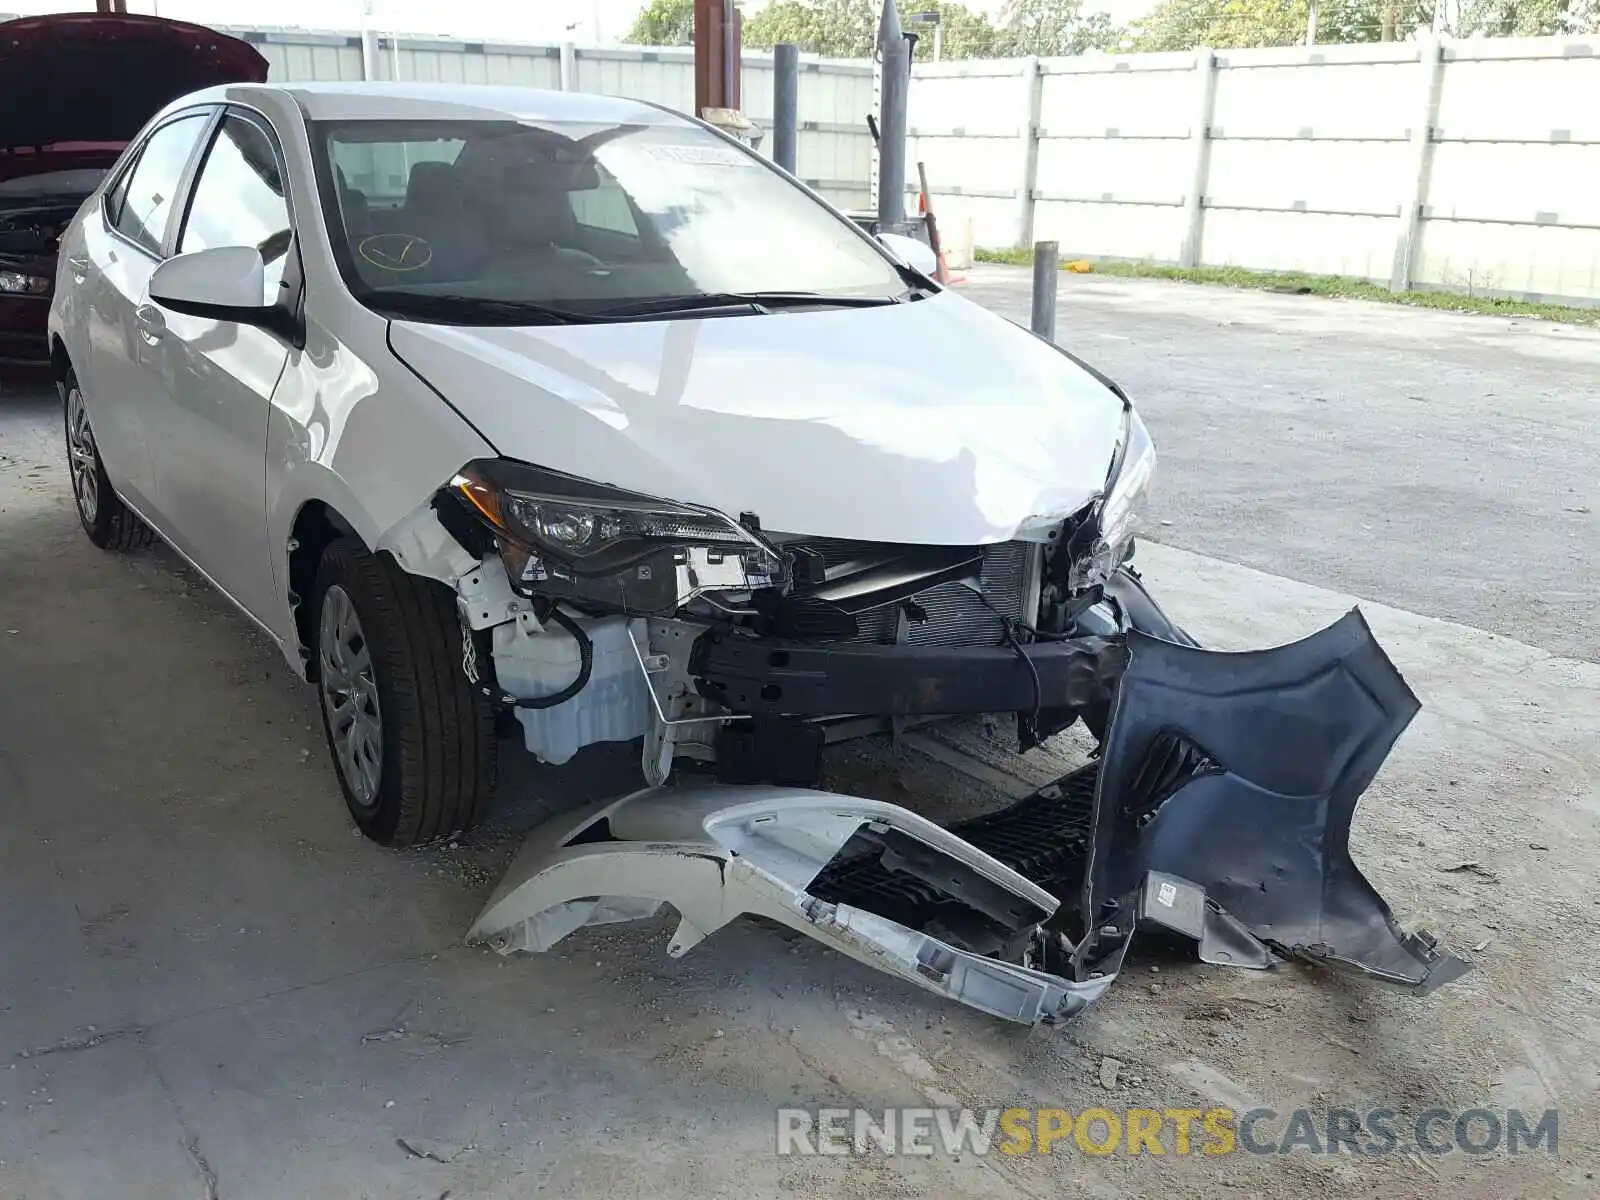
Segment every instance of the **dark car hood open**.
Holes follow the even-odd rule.
[[[198,25],[141,15],[61,14],[0,22],[0,151],[70,142],[127,143],[163,105],[192,90],[224,83],[265,81],[269,64],[251,44]]]

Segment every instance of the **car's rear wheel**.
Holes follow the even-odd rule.
[[[129,550],[149,546],[154,536],[150,528],[123,503],[111,487],[103,465],[82,391],[73,373],[69,371],[62,383],[65,401],[65,437],[70,477],[76,509],[85,532],[93,544],[103,549]]]
[[[347,807],[362,833],[382,845],[403,847],[462,832],[482,821],[496,787],[495,713],[464,677],[460,627],[453,596],[443,585],[405,573],[388,555],[373,555],[352,538],[333,541],[321,559],[316,586],[316,665],[324,728]]]

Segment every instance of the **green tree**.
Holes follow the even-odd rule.
[[[1463,0],[1456,34],[1463,36],[1535,36],[1600,33],[1600,0]]]
[[[1098,11],[1084,17],[1081,0],[1008,0],[1000,12],[1000,28],[996,42],[1000,54],[1007,56],[1070,56],[1116,47],[1125,32],[1113,23],[1108,14]]]
[[[983,11],[975,11],[954,0],[900,0],[899,6],[903,23],[911,14],[937,11],[940,15],[940,41],[943,57],[947,59],[996,57],[1002,54],[998,41],[998,32]],[[905,29],[918,35],[913,58],[918,61],[931,61],[934,42],[933,28],[929,25],[905,23]]]
[[[651,0],[648,6],[639,14],[624,41],[635,44],[685,46],[693,44],[693,0]]]
[[[919,34],[915,50],[917,61],[931,60],[934,38],[931,25],[907,21],[911,14],[938,11],[940,16],[942,54],[949,59],[1033,55],[1066,55],[1114,45],[1122,35],[1104,12],[1084,17],[1081,0],[1011,0],[1002,11],[998,29],[984,13],[956,0],[897,0],[906,30]],[[829,56],[863,58],[875,54],[880,5],[874,0],[774,0],[744,23],[744,45],[753,48],[767,48],[779,42],[793,42],[805,51]]]
[[[750,49],[766,49],[780,42],[794,43],[804,52],[833,57],[867,58],[874,53],[878,11],[869,0],[774,0],[743,23],[743,44]]]
[[[1168,0],[1134,25],[1134,48],[1143,51],[1173,51],[1205,46],[1236,48],[1299,45],[1306,40],[1310,8],[1308,0]],[[1406,37],[1432,22],[1431,0],[1317,0],[1316,39],[1320,44],[1390,41]]]

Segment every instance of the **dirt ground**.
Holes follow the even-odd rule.
[[[627,748],[594,750],[565,770],[538,769],[507,747],[508,799],[491,827],[449,846],[390,854],[351,835],[316,727],[313,700],[259,635],[166,551],[108,557],[83,540],[69,502],[53,398],[15,388],[0,393],[0,1199],[245,1198],[803,1197],[1456,1196],[1463,1200],[1597,1195],[1600,1078],[1600,898],[1600,672],[1571,624],[1504,636],[1515,595],[1473,599],[1468,623],[1445,621],[1410,583],[1351,595],[1346,579],[1376,574],[1379,555],[1464,573],[1467,551],[1424,525],[1391,530],[1401,545],[1259,564],[1273,552],[1238,508],[1213,511],[1217,542],[1169,500],[1157,511],[1186,547],[1145,544],[1139,558],[1153,589],[1201,640],[1227,649],[1278,643],[1311,632],[1358,602],[1425,706],[1358,811],[1355,857],[1406,923],[1434,930],[1475,970],[1427,999],[1294,965],[1264,974],[1207,967],[1147,942],[1104,1001],[1065,1029],[1021,1029],[939,1002],[809,943],[742,921],[671,961],[665,920],[579,933],[547,957],[505,960],[460,940],[523,833],[551,809],[628,784],[635,768]],[[780,1157],[773,1152],[778,1107],[927,1105],[1291,1109],[1560,1109],[1557,1153],[1089,1157],[1064,1142],[1050,1156]],[[859,742],[833,755],[833,786],[955,815],[1068,769],[1084,751],[1074,739],[1018,761],[999,731],[974,721],[925,736],[992,766],[986,782],[951,770],[923,748]],[[1197,310],[1192,288],[1152,286],[1104,296],[1133,338],[1143,311],[1169,350],[1250,367],[1242,343]],[[1600,338],[1580,344],[1589,393],[1566,357],[1548,377],[1523,364],[1547,409],[1580,443],[1558,451],[1594,463]],[[1369,347],[1346,325],[1340,350],[1277,297],[1283,346],[1358,361]],[[1163,495],[1199,496],[1206,468],[1185,425],[1185,448],[1162,458]],[[1317,507],[1321,476],[1301,471],[1270,483],[1290,504]],[[1385,339],[1433,315],[1349,306]],[[1586,527],[1568,539],[1589,567],[1569,585],[1592,601],[1596,586]],[[1479,557],[1503,575],[1524,551],[1488,538]],[[1249,458],[1259,463],[1293,432],[1265,424]],[[1225,422],[1234,402],[1220,385],[1206,398]],[[1006,275],[974,282],[1014,302]],[[1193,319],[1199,343],[1175,341],[1169,330]],[[435,1150],[446,1162],[409,1153],[396,1139]]]

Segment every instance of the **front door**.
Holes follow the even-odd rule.
[[[288,358],[289,346],[280,335],[255,326],[180,314],[157,306],[166,329],[159,353],[162,437],[154,447],[162,503],[174,543],[240,605],[260,619],[273,624],[275,591],[265,533],[266,437],[271,398]],[[175,248],[179,254],[222,247],[258,248],[265,262],[265,304],[278,303],[287,289],[298,289],[298,271],[285,271],[295,253],[282,163],[270,134],[259,118],[229,111],[217,127],[198,172]]]

